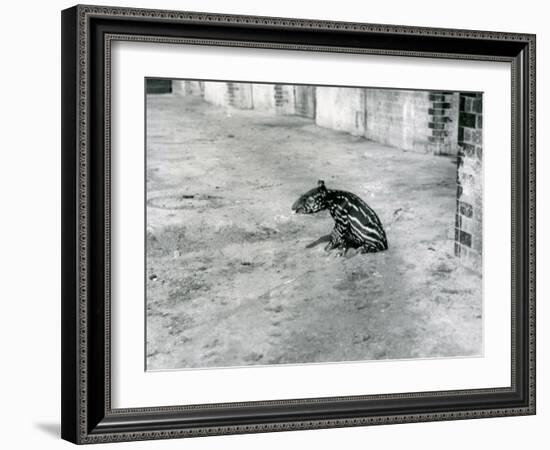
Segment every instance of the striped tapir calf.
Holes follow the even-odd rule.
[[[292,210],[299,214],[311,214],[328,209],[335,223],[325,250],[339,249],[344,256],[349,248],[357,249],[364,253],[372,253],[388,249],[386,234],[380,220],[375,212],[363,200],[353,193],[344,191],[327,189],[323,181],[319,179],[317,187],[300,196],[292,206]]]

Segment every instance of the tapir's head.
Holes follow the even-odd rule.
[[[323,181],[319,179],[317,188],[312,189],[300,196],[292,206],[293,211],[298,214],[310,214],[315,213],[324,209],[327,207],[326,201],[327,193],[328,192]]]

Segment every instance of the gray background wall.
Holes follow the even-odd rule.
[[[176,80],[173,83],[173,92],[179,95],[201,95],[208,101],[216,105],[241,109],[250,109],[288,115],[299,115],[311,118],[319,126],[349,133],[386,145],[410,151],[452,155],[458,154],[458,93],[450,93],[364,88],[332,87],[276,84],[207,82]]]

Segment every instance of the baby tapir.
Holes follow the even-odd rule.
[[[327,189],[323,180],[318,180],[318,187],[311,190],[302,195],[292,206],[292,210],[299,214],[312,214],[328,208],[335,223],[325,250],[340,249],[343,255],[350,248],[358,249],[363,253],[372,253],[388,249],[386,234],[378,216],[363,200],[353,193],[344,191]]]

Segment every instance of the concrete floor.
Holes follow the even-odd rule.
[[[316,127],[305,118],[279,116],[253,111],[231,111],[207,104],[199,98],[149,94],[147,101],[147,362],[148,370],[359,360],[471,356],[482,354],[481,276],[460,266],[453,253],[456,166],[454,159],[401,151],[346,134]],[[305,249],[306,245],[332,230],[333,222],[327,212],[309,216],[293,215],[290,207],[299,195],[316,186],[317,179],[324,179],[328,188],[350,190],[363,198],[378,213],[388,233],[389,251],[342,258],[324,252],[323,245]]]

